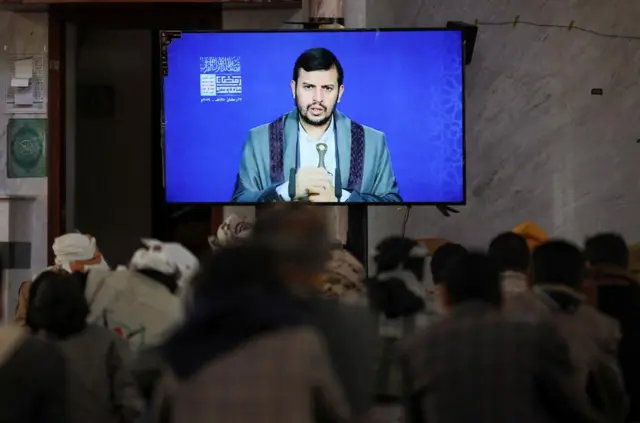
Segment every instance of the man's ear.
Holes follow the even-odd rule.
[[[296,95],[296,82],[295,80],[291,80],[290,85],[293,98],[295,99]]]
[[[342,85],[339,87],[339,91],[337,101],[339,103],[344,92],[344,85]]]

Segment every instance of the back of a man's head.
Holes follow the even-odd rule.
[[[414,274],[418,280],[423,280],[424,274],[424,265],[427,254],[427,250],[414,239],[401,236],[393,236],[383,239],[376,247],[376,255],[373,257],[376,264],[378,274],[384,273],[400,269],[408,270]]]
[[[554,240],[542,244],[533,251],[532,260],[532,276],[534,284],[549,284],[564,285],[573,288],[579,288],[583,280],[585,269],[585,264],[584,257],[581,251],[574,245],[565,241],[558,240]]]
[[[499,272],[497,266],[485,254],[477,253],[467,253],[459,259],[446,275],[445,284],[448,302],[450,306],[456,306],[472,302],[483,302],[498,307],[502,306],[502,289]]]
[[[602,233],[589,238],[585,241],[585,257],[588,263],[595,266],[602,265],[614,266],[619,268],[628,269],[629,265],[630,254],[627,244],[621,235],[613,233]]]
[[[492,240],[489,246],[488,255],[498,267],[500,272],[510,271],[527,274],[530,262],[530,251],[526,239],[522,236],[512,232],[507,232],[499,235]]]
[[[289,204],[285,206],[272,208],[261,213],[256,220],[253,230],[252,238],[257,244],[268,248],[274,252],[276,258],[284,267],[308,274],[321,273],[330,257],[332,246],[327,227],[321,215],[312,206],[304,205]]]
[[[47,271],[42,273],[35,279],[30,292],[30,303],[27,321],[34,325],[31,329],[36,331],[42,330],[61,339],[65,339],[82,331],[86,325],[86,319],[90,311],[81,283],[71,275],[53,271]]]
[[[434,284],[440,284],[444,282],[447,273],[455,264],[459,259],[467,254],[466,248],[459,244],[453,243],[445,243],[436,249],[431,258],[430,267]]]
[[[279,281],[277,277],[276,266],[272,251],[254,244],[247,243],[222,247],[213,252],[203,263],[202,268],[192,283],[195,300],[206,300],[228,294],[259,291],[269,292],[280,289]]]

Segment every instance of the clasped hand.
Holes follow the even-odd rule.
[[[338,200],[335,195],[335,189],[333,185],[333,178],[324,168],[312,167],[305,167],[297,169],[296,174],[295,185],[296,191],[294,200],[300,200],[308,196],[309,201],[321,203],[326,202],[337,202]]]

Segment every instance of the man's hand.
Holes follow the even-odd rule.
[[[331,185],[332,179],[331,175],[324,168],[310,167],[305,167],[297,169],[295,179],[296,191],[294,200],[299,200],[307,196],[311,196],[314,193],[318,193],[323,192],[326,187]]]
[[[331,183],[325,183],[324,185],[311,187],[309,190],[309,202],[324,203],[339,202],[335,195],[335,189]]]

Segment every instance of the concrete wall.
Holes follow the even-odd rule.
[[[46,118],[46,114],[32,115],[28,114],[8,115],[5,101],[11,75],[7,68],[13,59],[36,55],[43,55],[44,63],[48,63],[47,53],[48,27],[47,15],[43,13],[14,13],[7,11],[0,11],[0,251],[6,271],[4,275],[5,289],[10,295],[5,295],[5,311],[12,311],[15,306],[17,287],[21,281],[29,279],[47,265],[47,178],[25,178],[9,179],[7,173],[8,146],[7,141],[7,126],[10,118]]]
[[[534,220],[553,235],[580,241],[587,235],[603,230],[618,231],[632,241],[640,241],[640,145],[635,142],[640,136],[640,86],[637,81],[640,64],[640,41],[601,37],[574,30],[520,26],[480,26],[473,62],[466,70],[467,168],[467,205],[457,217],[444,218],[434,208],[414,207],[406,230],[411,237],[440,236],[471,245],[485,246],[492,236],[525,220]],[[640,3],[634,0],[607,2],[596,0],[571,1],[514,0],[369,0],[365,18],[369,27],[417,27],[442,26],[448,21],[512,21],[517,14],[523,20],[564,26],[575,20],[575,25],[607,33],[639,35],[637,21],[640,11]],[[371,247],[383,237],[400,231],[404,212],[394,207],[369,207]],[[590,96],[591,88],[603,88],[604,96]]]

